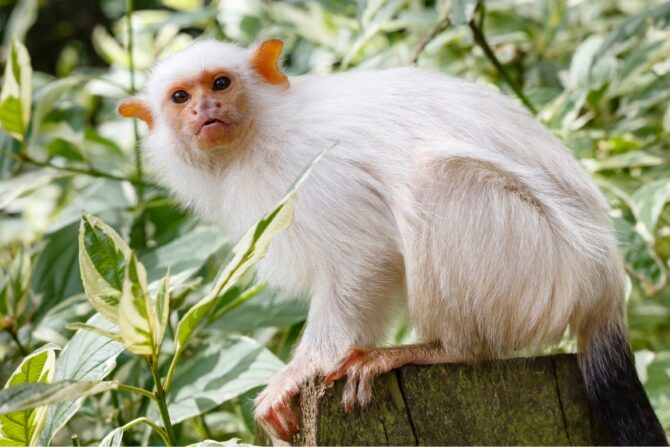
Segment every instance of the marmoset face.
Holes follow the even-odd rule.
[[[147,83],[145,95],[129,97],[120,102],[119,111],[122,116],[139,118],[146,122],[151,131],[163,136],[170,144],[174,143],[188,159],[200,158],[221,153],[215,149],[225,150],[240,145],[251,126],[252,121],[249,117],[249,89],[260,83],[271,85],[283,90],[289,89],[289,81],[278,65],[283,45],[279,40],[271,39],[263,42],[251,51],[233,45],[215,41],[201,41],[159,63],[154,69]]]
[[[166,91],[162,100],[162,113],[170,128],[172,128],[184,145],[205,151],[233,144],[243,135],[248,109],[247,98],[242,81],[231,72],[224,69],[214,69],[205,71],[194,77],[186,77],[174,81]]]

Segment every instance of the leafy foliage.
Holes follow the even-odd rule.
[[[88,39],[50,50],[59,53],[56,74],[33,70],[30,62],[42,60],[25,36],[40,16],[40,2],[21,0],[10,18],[1,9],[4,66],[0,97],[0,382],[6,387],[0,394],[0,423],[0,444],[64,444],[72,432],[86,443],[120,444],[195,443],[206,439],[251,441],[254,428],[248,400],[282,364],[301,330],[306,308],[291,297],[254,282],[252,267],[275,234],[289,224],[295,189],[233,248],[225,234],[182,211],[144,168],[134,149],[145,128],[115,115],[116,102],[142,85],[150,65],[202,35],[249,44],[266,37],[280,37],[286,42],[285,67],[290,74],[324,73],[356,67],[387,67],[412,64],[493,85],[526,105],[571,148],[608,197],[630,280],[629,321],[639,372],[665,427],[670,429],[670,286],[668,282],[670,247],[670,3],[666,0],[596,0],[591,2],[499,0],[286,0],[269,2],[258,0],[153,0],[142,3],[148,10],[122,11],[112,2],[99,2],[104,15]],[[403,340],[404,327],[392,339]],[[103,393],[86,399],[89,392]]]

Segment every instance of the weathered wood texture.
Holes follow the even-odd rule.
[[[488,362],[477,365],[449,364],[426,366],[406,366],[379,377],[375,383],[373,403],[365,410],[356,410],[345,416],[341,400],[343,385],[342,380],[326,390],[321,380],[314,380],[303,389],[300,402],[301,430],[294,439],[294,445],[607,445],[608,440],[601,426],[593,416],[587,403],[583,381],[574,355],[557,355],[528,359],[516,359]],[[256,442],[263,443],[267,438],[259,434]]]

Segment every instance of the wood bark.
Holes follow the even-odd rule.
[[[329,388],[323,387],[323,378],[315,378],[303,388],[298,404],[301,421],[300,431],[293,439],[293,445],[608,445],[609,441],[601,425],[590,409],[575,355],[563,354],[536,358],[489,361],[475,365],[457,364],[441,364],[426,366],[409,365],[378,377],[375,383],[373,402],[365,409],[354,409],[349,415],[345,415],[341,399],[344,384],[341,380]],[[259,429],[256,440],[259,444],[270,445],[271,439]]]

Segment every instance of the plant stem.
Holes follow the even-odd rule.
[[[207,423],[206,422],[204,413],[203,415],[202,413],[199,417],[203,430],[204,431],[207,438],[208,439],[214,439],[214,437]]]
[[[152,185],[136,178],[119,176],[101,171],[94,168],[82,168],[67,166],[62,166],[56,165],[48,161],[37,160],[26,154],[16,154],[2,149],[3,153],[22,162],[41,167],[48,167],[60,171],[75,174],[81,174],[93,177],[104,178],[120,181],[126,181],[136,185],[139,184],[146,187]]]
[[[494,66],[503,79],[510,87],[522,102],[533,114],[537,114],[537,110],[525,95],[522,90],[511,77],[504,67],[502,65],[488,43],[483,30],[483,24],[484,14],[482,10],[479,25],[473,18],[468,24],[473,34],[475,41],[482,49],[486,56]]]
[[[81,447],[81,444],[77,434],[72,434],[74,435],[71,435],[72,446],[75,447]]]
[[[134,9],[134,4],[133,0],[126,0],[127,40],[127,47],[130,80],[130,89],[134,94],[136,90],[135,75],[135,68],[133,56],[134,38],[132,24],[132,16]],[[141,154],[139,146],[139,133],[137,120],[133,120],[134,146],[135,159],[136,175],[139,180],[143,180],[143,170]],[[144,189],[142,183],[137,183],[136,188],[138,203],[138,208],[142,208],[141,206],[144,200]]]
[[[6,330],[10,335],[12,339],[16,344],[19,350],[23,356],[24,356],[28,355],[28,351],[21,343],[17,333],[14,329],[15,328],[11,327],[6,329]]]
[[[176,446],[177,444],[176,438],[174,434],[174,430],[168,412],[165,393],[160,379],[156,360],[149,359],[149,365],[156,388],[155,395],[155,399],[163,421],[168,439],[168,446]]]
[[[148,391],[141,388],[136,387],[129,385],[123,384],[119,384],[117,389],[120,390],[131,392],[135,393],[140,394],[151,399],[151,400],[156,401],[156,396],[152,393]]]
[[[147,418],[145,417],[140,417],[129,422],[122,427],[123,432],[141,423],[143,423],[151,427],[162,439],[166,445],[170,445],[170,442],[164,430],[160,427]]]
[[[416,65],[418,61],[420,55],[425,49],[430,42],[448,27],[451,23],[449,16],[447,15],[438,21],[428,34],[423,37],[414,51],[411,60],[411,65]]]

